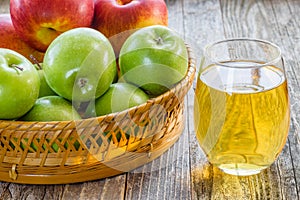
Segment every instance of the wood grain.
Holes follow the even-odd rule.
[[[130,173],[128,173],[126,195],[126,199],[190,199],[190,195],[189,188],[191,187],[189,177],[190,177],[189,166],[189,148],[188,131],[187,126],[178,141],[170,150],[153,162],[138,169],[134,170]],[[174,0],[168,0],[167,2],[169,13],[169,27],[177,31],[180,35],[184,37],[184,27],[182,1]],[[188,115],[185,115],[187,120]]]
[[[9,13],[9,0],[1,0],[0,3],[0,13]]]
[[[300,83],[300,1],[296,0],[166,0],[169,12],[169,26],[181,34],[192,47],[199,65],[202,54],[202,48],[208,43],[225,38],[236,37],[252,37],[264,39],[274,42],[282,49],[289,86],[291,106],[291,124],[288,140],[282,152],[276,162],[269,168],[258,175],[246,177],[236,177],[225,174],[209,164],[195,137],[193,123],[193,105],[194,93],[191,89],[186,98],[185,112],[186,126],[184,131],[178,142],[159,158],[150,163],[131,172],[110,178],[82,183],[59,185],[22,185],[0,182],[0,199],[6,200],[17,199],[25,200],[38,199],[129,199],[204,199],[208,200],[213,199],[254,199],[295,200],[300,199]],[[0,0],[0,13],[9,12],[9,0]]]
[[[299,65],[293,64],[299,62],[299,57],[292,56],[299,54],[299,49],[294,48],[297,43],[297,34],[299,37],[299,26],[297,16],[298,16],[288,3],[283,1],[256,1],[252,0],[246,1],[240,1],[221,1],[223,17],[224,27],[226,37],[251,37],[265,39],[273,42],[279,45],[283,52],[286,63],[285,65],[290,88],[294,89],[299,88],[298,78],[289,74],[290,71],[295,74],[295,71],[299,71]],[[295,199],[299,198],[299,187],[297,181],[299,178],[299,168],[295,168],[295,164],[299,163],[299,157],[293,152],[299,152],[299,145],[294,142],[298,140],[300,134],[295,131],[294,126],[298,126],[296,113],[299,113],[299,106],[295,108],[295,102],[299,102],[299,97],[296,91],[290,91],[292,114],[291,112],[292,122],[289,137],[286,145],[281,155],[271,168],[259,175],[264,181],[251,188],[251,194],[255,193],[260,194],[260,198],[265,199]],[[289,30],[294,32],[298,30],[296,34],[287,34]],[[250,180],[255,177],[249,177],[249,182]],[[272,183],[272,188],[271,185],[265,183]]]

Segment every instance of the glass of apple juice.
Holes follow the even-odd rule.
[[[219,41],[208,45],[204,49],[204,51],[200,66],[195,93],[194,108],[194,121],[196,136],[210,163],[219,168],[227,174],[245,176],[259,173],[273,163],[285,145],[289,129],[290,119],[290,110],[286,76],[285,75],[283,59],[279,47],[270,42],[262,40],[246,38],[238,38]]]

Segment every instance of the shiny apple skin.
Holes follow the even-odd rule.
[[[144,27],[132,34],[125,42],[121,49],[118,61],[119,63],[121,79],[138,86],[144,90],[152,97],[158,96],[170,89],[177,83],[184,78],[188,69],[188,54],[185,42],[179,34],[173,30],[167,27],[159,25],[154,25],[152,26]]]
[[[37,61],[38,62],[42,62],[44,55],[44,53],[37,50],[33,48],[21,39],[18,34],[17,34],[13,25],[12,22],[10,14],[0,14],[0,48],[7,48],[15,51],[21,54],[31,61],[33,62],[32,58],[30,57],[33,56]]]
[[[105,36],[109,38],[114,48],[117,55],[123,43],[129,35],[137,29],[148,26],[155,25],[168,25],[168,10],[166,4],[164,0],[95,0],[95,13],[92,25],[92,27],[102,32]]]
[[[104,94],[117,75],[116,58],[112,47],[107,38],[98,31],[91,28],[77,28],[68,31],[62,34],[53,41],[47,50],[45,54],[43,65],[44,74],[47,82],[53,91],[59,95],[71,101],[78,102],[85,102],[97,98],[103,94]]]
[[[47,0],[49,1],[41,0],[10,0],[10,12],[15,29],[19,36],[26,42],[36,49],[44,52],[52,41],[60,34],[68,30],[79,27],[90,27],[94,13],[94,0]]]
[[[16,119],[20,117],[30,110],[38,98],[40,85],[40,79],[37,71],[33,65],[30,61],[20,54],[10,49],[0,48],[0,119],[10,120],[11,119]]]

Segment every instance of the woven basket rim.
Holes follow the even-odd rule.
[[[184,78],[174,85],[174,86],[164,93],[156,97],[151,98],[144,103],[137,106],[132,107],[122,111],[111,113],[106,115],[98,116],[87,118],[77,120],[59,121],[32,121],[10,120],[4,120],[0,119],[0,123],[5,124],[5,123],[10,125],[14,124],[16,125],[21,124],[25,125],[29,127],[33,126],[37,124],[42,125],[40,126],[46,125],[67,124],[65,125],[75,122],[75,123],[79,123],[83,121],[93,120],[97,120],[101,121],[106,119],[104,118],[111,118],[116,116],[119,115],[133,112],[149,104],[154,104],[160,102],[164,99],[167,98],[178,91],[179,90],[184,86],[188,85],[189,89],[193,81],[196,69],[195,63],[195,59],[191,48],[187,43],[186,45],[188,53],[188,69]]]

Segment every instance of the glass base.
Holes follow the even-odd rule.
[[[262,166],[264,167],[251,164],[241,163],[234,163],[232,164],[223,164],[216,166],[220,169],[227,174],[239,176],[248,176],[258,174],[264,169],[268,168],[264,166]]]

